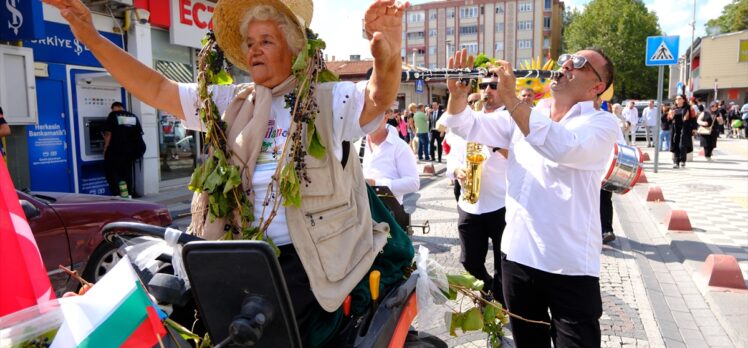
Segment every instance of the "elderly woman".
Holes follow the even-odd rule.
[[[294,156],[281,156],[293,131],[309,125],[292,117],[284,97],[294,92],[297,80],[291,69],[299,53],[307,47],[306,30],[312,18],[312,0],[222,0],[217,3],[213,18],[216,41],[230,62],[251,74],[254,84],[244,85],[210,86],[214,101],[226,125],[227,146],[230,151],[226,161],[239,167],[243,190],[254,214],[246,214],[246,207],[237,207],[233,217],[208,216],[206,205],[210,192],[203,191],[193,199],[193,232],[208,239],[218,239],[228,230],[237,233],[236,216],[254,216],[252,221],[281,251],[279,258],[302,335],[309,324],[310,315],[320,307],[330,312],[339,308],[346,296],[366,274],[388,238],[386,227],[372,223],[364,180],[354,151],[347,151],[345,142],[357,139],[378,127],[384,111],[392,105],[399,87],[402,14],[409,4],[396,4],[394,0],[376,0],[368,9],[364,17],[364,28],[369,37],[374,66],[370,80],[356,84],[343,82],[320,84],[312,89],[318,111],[314,122],[324,153],[321,157],[309,155],[306,146],[299,151],[297,175],[305,175],[300,185],[300,202],[273,204],[281,194],[277,168],[298,159]],[[138,99],[183,120],[188,128],[201,130],[204,126],[197,115],[198,87],[194,84],[178,84],[144,65],[100,35],[95,29],[90,12],[79,0],[44,0],[60,10],[78,40],[84,43],[114,78]]]

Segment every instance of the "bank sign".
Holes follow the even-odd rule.
[[[24,42],[24,46],[34,49],[34,61],[53,63],[68,64],[95,67],[101,67],[101,65],[86,46],[81,43],[76,39],[68,26],[58,23],[46,21],[44,25],[46,29],[46,34],[43,38],[35,40],[28,40]],[[121,36],[117,34],[111,33],[99,32],[105,37],[119,47],[123,47],[123,42]]]
[[[41,1],[11,0],[0,1],[0,40],[11,41],[16,41],[28,39],[36,39],[44,36],[44,25]]]
[[[215,3],[205,0],[170,0],[170,19],[171,23],[170,30],[170,40],[172,44],[200,49],[202,46],[201,41],[210,28],[212,30],[212,19]]]

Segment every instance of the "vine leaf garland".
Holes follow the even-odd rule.
[[[285,96],[286,107],[291,109],[292,131],[278,163],[279,168],[269,186],[268,195],[264,200],[266,206],[271,206],[272,211],[267,220],[255,223],[254,208],[242,185],[241,168],[228,160],[234,155],[226,144],[227,125],[222,119],[208,86],[230,84],[234,82],[227,70],[230,66],[217,44],[213,32],[209,32],[202,41],[203,47],[199,55],[198,90],[198,116],[206,127],[205,142],[209,156],[192,174],[189,189],[197,193],[204,192],[209,195],[208,216],[211,222],[218,218],[226,218],[229,225],[222,239],[255,239],[268,241],[278,254],[278,249],[266,235],[265,231],[278,210],[280,201],[285,205],[299,207],[301,203],[301,179],[306,186],[311,183],[306,172],[304,158],[307,154],[319,159],[325,158],[326,149],[314,122],[319,111],[314,94],[315,86],[319,83],[338,81],[337,76],[326,68],[322,53],[326,43],[308,28],[306,47],[300,51],[293,63],[292,72],[298,81],[293,92]],[[277,180],[279,196],[273,188]],[[306,134],[301,133],[306,128]]]
[[[508,323],[508,319],[502,306],[497,300],[488,300],[481,296],[481,292],[484,286],[484,282],[467,273],[457,275],[447,274],[447,278],[449,286],[449,292],[447,295],[448,300],[456,300],[458,293],[471,300],[475,306],[468,309],[467,311],[455,310],[446,313],[445,320],[446,324],[449,328],[449,332],[451,336],[457,336],[456,329],[460,328],[463,332],[480,330],[488,334],[488,340],[492,348],[496,348],[500,347],[503,334],[503,327]]]

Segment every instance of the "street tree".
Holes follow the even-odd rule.
[[[730,4],[726,5],[723,9],[722,14],[717,18],[709,20],[705,25],[708,33],[713,34],[734,32],[748,29],[748,0],[735,0]]]
[[[657,90],[657,68],[645,66],[646,40],[647,36],[659,36],[661,32],[656,14],[648,10],[641,0],[591,0],[581,12],[575,13],[568,18],[569,22],[568,27],[564,31],[564,45],[568,52],[574,52],[592,46],[600,48],[613,61],[615,68],[615,100],[632,99],[645,99],[653,97]]]

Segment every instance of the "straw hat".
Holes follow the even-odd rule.
[[[305,29],[309,26],[312,19],[313,11],[313,7],[312,0],[219,0],[213,15],[213,28],[218,45],[224,52],[226,57],[233,64],[244,71],[248,71],[248,67],[246,64],[246,57],[242,50],[242,46],[244,43],[240,29],[241,23],[248,9],[254,6],[261,5],[268,5],[276,9],[282,14],[288,17],[298,25],[303,37],[306,37]]]

